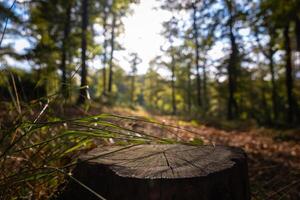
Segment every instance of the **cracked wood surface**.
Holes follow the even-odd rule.
[[[224,170],[230,168],[235,164],[234,160],[242,159],[245,155],[241,150],[234,148],[222,146],[189,146],[177,144],[173,144],[169,145],[139,145],[126,148],[122,147],[106,147],[96,148],[80,159],[84,160],[96,157],[88,162],[105,165],[110,168],[113,172],[122,177],[147,178],[151,179],[170,178],[188,178],[206,176],[209,174]]]
[[[246,155],[241,149],[223,146],[191,146],[176,144],[170,145],[143,145],[121,146],[107,146],[97,148],[89,152],[80,158],[81,160],[73,171],[73,176],[82,183],[105,198],[111,200],[196,200],[250,200],[247,163]],[[75,182],[71,180],[65,190],[57,200],[95,200],[95,196]]]

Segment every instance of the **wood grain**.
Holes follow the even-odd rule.
[[[223,146],[192,146],[175,144],[173,145],[138,145],[127,147],[104,147],[96,148],[80,158],[82,162],[74,169],[74,176],[81,181],[103,196],[108,199],[192,199],[215,200],[250,200],[247,167],[247,162],[246,155],[241,149]],[[98,199],[71,181],[64,194],[64,199]]]
[[[177,144],[175,145],[142,145],[134,146],[130,148],[118,151],[117,150],[123,147],[105,148],[97,148],[81,158],[83,160],[98,156],[102,154],[104,155],[88,162],[98,163],[106,165],[114,172],[118,175],[124,177],[157,179],[164,178],[187,178],[203,176],[232,167],[235,164],[234,159],[240,159],[244,157],[244,152],[229,147],[219,146],[190,146]]]

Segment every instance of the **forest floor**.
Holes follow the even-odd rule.
[[[229,145],[243,148],[246,152],[248,156],[249,175],[252,197],[255,200],[276,199],[300,200],[300,129],[295,129],[283,130],[254,126],[239,128],[230,128],[212,124],[208,125],[195,120],[185,120],[182,118],[174,116],[168,116],[151,113],[141,108],[132,109],[116,107],[91,107],[86,111],[76,108],[65,109],[64,117],[73,117],[87,115],[96,115],[100,113],[105,113],[116,114],[120,116],[135,116],[142,120],[119,119],[116,123],[139,132],[149,134],[157,137],[170,138],[180,141],[202,141],[206,144],[223,145]],[[7,118],[3,108],[0,112],[0,123],[4,124]]]
[[[117,108],[107,110],[111,113],[130,116],[137,116],[145,118],[149,120],[154,120],[158,123],[168,125],[168,126],[163,126],[151,123],[146,123],[142,121],[128,121],[120,123],[133,129],[157,136],[162,137],[166,137],[176,139],[179,141],[190,141],[196,138],[202,139],[206,144],[229,145],[243,148],[246,152],[248,156],[249,174],[252,195],[252,199],[281,199],[300,200],[300,142],[299,138],[300,134],[300,130],[278,130],[260,127],[250,127],[243,130],[226,130],[212,126],[205,125],[195,121],[186,121],[174,116],[165,116],[152,114],[142,109],[133,110]],[[169,125],[176,128],[168,128]]]

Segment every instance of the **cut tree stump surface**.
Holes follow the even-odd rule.
[[[192,199],[215,200],[246,200],[250,199],[247,169],[247,162],[245,153],[241,149],[223,146],[192,146],[176,144],[172,145],[138,145],[126,147],[104,147],[96,148],[80,158],[81,161],[88,160],[78,165],[74,171],[74,177],[81,181],[99,194],[108,199]],[[65,192],[64,199],[98,199],[77,184],[71,181]]]
[[[244,153],[239,150],[222,146],[205,146],[205,148],[201,147],[182,145],[139,145],[128,148],[116,147],[113,148],[109,147],[95,149],[82,158],[84,160],[99,156],[101,156],[88,162],[98,163],[109,166],[109,168],[119,176],[145,179],[178,178],[190,178],[203,176],[230,168],[235,164],[234,160],[239,160],[244,158]]]

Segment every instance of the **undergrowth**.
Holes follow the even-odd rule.
[[[154,126],[164,126],[169,129],[179,128],[158,123],[152,120],[108,114],[103,114],[73,118],[71,116],[64,118],[57,116],[57,108],[51,106],[52,104],[47,101],[36,101],[40,106],[39,112],[36,112],[32,105],[19,105],[16,103],[9,108],[13,109],[18,105],[21,112],[16,114],[7,107],[3,109],[7,110],[0,118],[6,118],[1,124],[0,147],[0,195],[1,199],[49,199],[58,190],[60,185],[64,182],[66,177],[74,178],[71,174],[72,169],[78,163],[77,159],[79,155],[99,145],[123,145],[153,143],[170,143],[181,142],[187,144],[182,141],[169,138],[161,138],[145,132],[134,130],[123,125],[118,122],[131,121],[142,123],[148,123]],[[191,145],[198,145],[203,142],[200,140],[188,142]],[[54,100],[60,101],[58,98]]]

